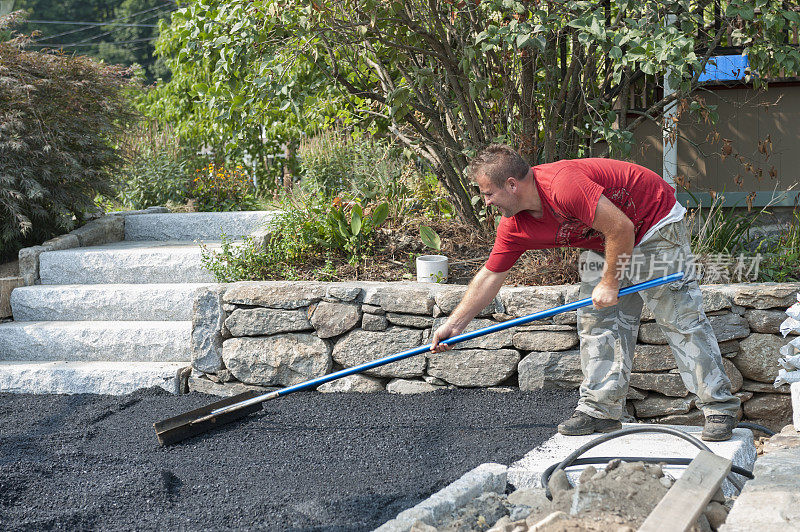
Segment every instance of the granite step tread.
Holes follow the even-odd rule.
[[[237,211],[231,212],[158,213],[154,214],[141,214],[126,217],[125,224],[125,241],[187,240],[204,239],[221,239],[222,234],[229,238],[240,239],[253,232],[263,229],[279,211]]]
[[[35,321],[187,321],[192,319],[193,294],[197,289],[209,285],[205,283],[159,283],[155,284],[102,284],[40,285],[20,287],[12,292],[10,301],[14,320],[18,322]]]
[[[41,285],[92,284],[146,284],[169,283],[209,283],[215,281],[213,274],[202,265],[202,250],[199,242],[176,241],[164,242],[124,242],[46,252],[39,255]],[[210,250],[219,250],[221,245],[217,240],[202,243]]]
[[[192,321],[31,321],[27,322],[11,322],[0,324],[0,361],[28,361],[33,362],[56,361],[182,362],[191,360],[190,345]]]
[[[85,393],[119,395],[130,393],[140,388],[159,386],[172,393],[178,394],[178,371],[188,364],[181,362],[111,362],[107,361],[77,362],[56,361],[48,362],[16,361],[0,361],[0,392],[43,394],[68,394]]]

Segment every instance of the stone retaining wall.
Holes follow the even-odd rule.
[[[199,289],[196,293],[192,336],[193,368],[204,375],[192,379],[193,388],[209,391],[220,383],[270,387],[290,385],[430,342],[431,333],[457,305],[467,287],[417,283],[242,282]],[[578,388],[581,378],[575,311],[459,344],[452,352],[417,356],[322,385],[320,391],[367,391],[422,392],[445,386],[472,387],[518,387],[522,390]],[[788,342],[777,333],[786,308],[795,302],[800,283],[766,284],[703,285],[704,307],[717,336],[734,392],[742,399],[745,419],[778,428],[792,421],[789,385],[775,388],[771,385],[778,373],[779,348]],[[670,424],[698,424],[703,418],[683,384],[666,341],[648,310],[644,309],[634,359],[627,410],[637,419]],[[493,301],[472,323],[468,331],[577,300],[578,286],[504,287]]]

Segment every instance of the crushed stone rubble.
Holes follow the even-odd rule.
[[[548,484],[553,500],[547,500],[545,489],[529,489],[513,491],[509,494],[485,493],[436,523],[427,524],[417,520],[410,532],[467,532],[476,531],[499,532],[519,532],[600,531],[635,532],[676,480],[665,473],[660,465],[640,462],[625,462],[616,458],[600,470],[590,465],[583,470],[576,488],[571,486],[564,470],[555,471]],[[734,500],[728,499],[718,490],[694,526],[691,532],[715,532],[725,521]]]

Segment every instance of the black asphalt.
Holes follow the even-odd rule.
[[[551,391],[498,393],[482,390],[451,390],[419,395],[296,393],[264,404],[264,410],[212,432],[170,447],[159,447],[151,423],[214,402],[218,398],[200,394],[173,396],[157,389],[140,390],[128,396],[0,394],[0,530],[371,530],[484,462],[511,463],[555,433],[557,423],[569,415],[578,398],[574,392]]]

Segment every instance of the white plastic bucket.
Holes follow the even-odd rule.
[[[448,272],[448,257],[441,255],[424,255],[416,258],[417,278],[418,282],[434,282],[443,283],[447,282]]]

